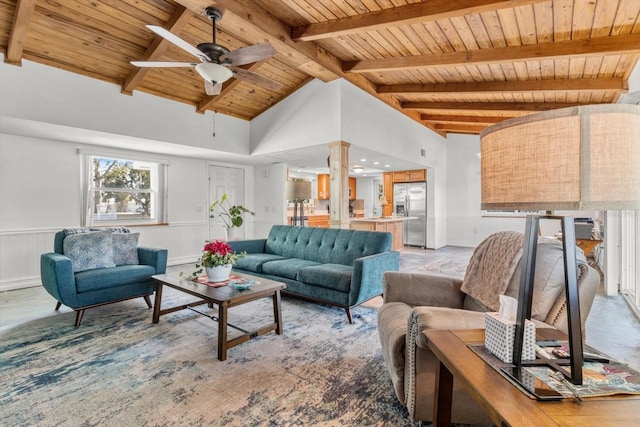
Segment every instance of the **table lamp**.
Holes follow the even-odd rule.
[[[573,210],[640,209],[640,107],[626,104],[603,104],[560,109],[507,120],[481,131],[481,172],[482,210],[497,210]],[[575,232],[573,218],[569,216],[527,215],[523,249],[518,308],[513,355],[514,364],[521,364],[525,320],[531,317],[531,310],[539,220],[545,218],[560,220],[562,228],[569,344],[570,348],[570,373],[551,362],[552,367],[560,371],[575,384],[582,384],[582,368],[583,362],[582,335],[578,295]]]
[[[292,220],[292,225],[298,225],[298,220],[303,227],[304,225],[304,201],[312,198],[312,185],[311,181],[292,179],[292,180],[287,181],[286,192],[286,199],[294,203],[294,214]],[[300,214],[298,217],[298,205],[300,205]]]
[[[384,213],[384,207],[389,204],[385,196],[386,195],[381,195],[378,202],[381,206],[381,218],[385,216]]]

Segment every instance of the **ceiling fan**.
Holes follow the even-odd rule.
[[[230,78],[234,77],[271,90],[278,90],[282,87],[280,83],[266,77],[239,67],[239,66],[267,59],[275,55],[276,51],[269,43],[259,44],[241,48],[231,51],[227,48],[216,43],[216,22],[222,18],[222,13],[214,7],[206,7],[205,13],[212,23],[212,43],[200,43],[195,47],[169,31],[162,27],[153,25],[146,25],[146,27],[173,44],[198,58],[202,62],[130,61],[132,65],[140,67],[195,67],[196,71],[205,79],[205,92],[209,95],[217,95],[221,92],[222,84]]]

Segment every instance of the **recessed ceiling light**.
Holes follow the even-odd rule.
[[[385,168],[389,168],[390,166],[391,165],[387,164],[386,163]]]
[[[361,158],[361,160],[360,158],[361,162],[365,162],[368,160],[365,158]]]
[[[378,165],[380,163],[378,161],[374,161],[373,163],[374,165]]]

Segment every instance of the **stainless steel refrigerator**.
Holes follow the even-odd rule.
[[[418,182],[414,183],[398,183],[394,184],[393,204],[393,211],[396,216],[405,216],[414,217],[415,219],[404,221],[403,240],[404,245],[426,247],[426,215],[427,211],[426,182]]]

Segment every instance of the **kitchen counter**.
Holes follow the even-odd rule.
[[[406,217],[370,217],[354,218],[350,218],[351,222],[363,222],[372,223],[370,222],[379,223],[386,223],[411,220],[418,218],[414,217]]]
[[[373,217],[351,218],[350,224],[350,228],[355,230],[376,231],[391,232],[393,240],[392,250],[399,250],[404,248],[403,237],[404,222],[409,220],[418,219],[415,217],[406,217]]]
[[[304,213],[305,222],[305,226],[318,227],[322,227],[327,228],[329,225],[329,220],[330,216],[329,213]],[[288,224],[291,225],[292,223],[292,213],[288,213]]]

